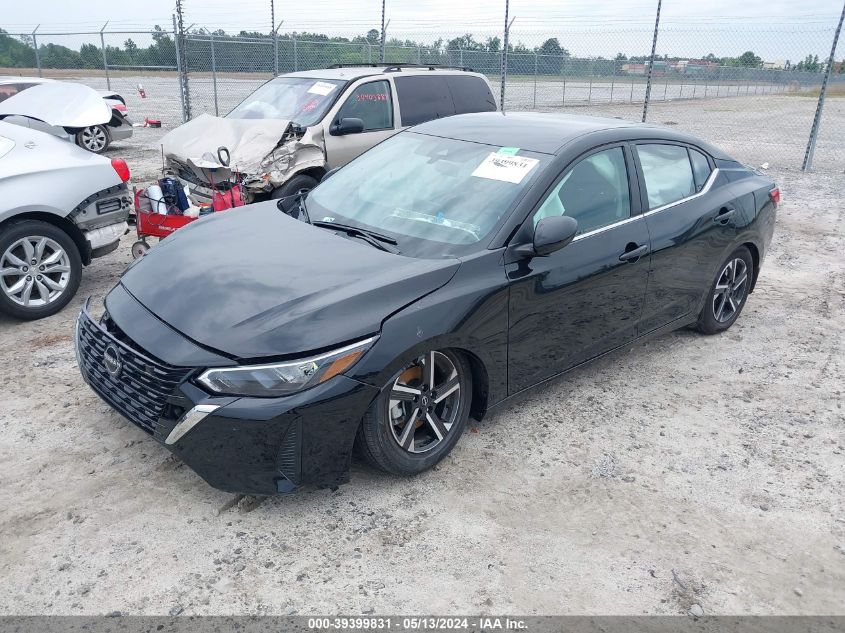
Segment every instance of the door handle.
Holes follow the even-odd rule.
[[[636,247],[631,250],[627,250],[620,255],[619,258],[620,261],[629,262],[634,262],[649,252],[649,245],[641,245],[643,246]]]
[[[736,213],[736,209],[731,207],[723,207],[719,212],[714,218],[714,222],[721,225],[726,225],[729,221],[731,217]]]

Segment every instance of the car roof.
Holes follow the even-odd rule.
[[[443,74],[479,75],[467,69],[431,66],[418,66],[386,63],[375,65],[351,65],[301,71],[283,74],[282,77],[300,77],[320,79],[352,80],[368,76],[388,74],[397,76]]]
[[[720,158],[728,158],[723,152],[693,136],[661,126],[646,124],[608,117],[551,113],[521,112],[509,113],[491,112],[458,115],[429,121],[410,128],[414,132],[505,147],[516,147],[528,151],[549,154],[557,154],[573,140],[592,134],[609,130],[619,130],[618,140],[647,139],[664,139],[693,144]]]

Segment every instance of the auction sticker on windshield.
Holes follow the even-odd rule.
[[[324,96],[328,95],[334,90],[336,86],[332,84],[325,82],[317,81],[308,89],[307,93],[318,94]]]
[[[505,155],[494,152],[489,154],[479,166],[473,171],[472,176],[484,178],[517,184],[521,183],[524,178],[536,165],[540,161],[529,157]]]

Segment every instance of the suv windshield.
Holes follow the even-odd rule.
[[[335,80],[299,77],[280,77],[266,83],[244,100],[228,114],[226,118],[249,119],[280,119],[289,120],[306,127],[314,124],[321,119],[328,107],[332,104],[346,82],[342,80]]]
[[[360,156],[312,191],[306,200],[312,220],[349,224],[389,234],[397,239],[401,252],[426,257],[453,255],[467,250],[467,246],[477,246],[499,223],[518,196],[537,175],[550,157],[546,155],[472,142],[405,132],[393,137]]]

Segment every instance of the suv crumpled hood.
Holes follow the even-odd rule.
[[[461,263],[455,259],[431,260],[415,259],[381,251],[356,238],[351,239],[291,218],[276,208],[275,200],[218,213],[191,224],[151,249],[121,280],[123,287],[163,321],[201,345],[239,359],[289,356],[331,347],[376,333],[387,316],[449,282]]]

